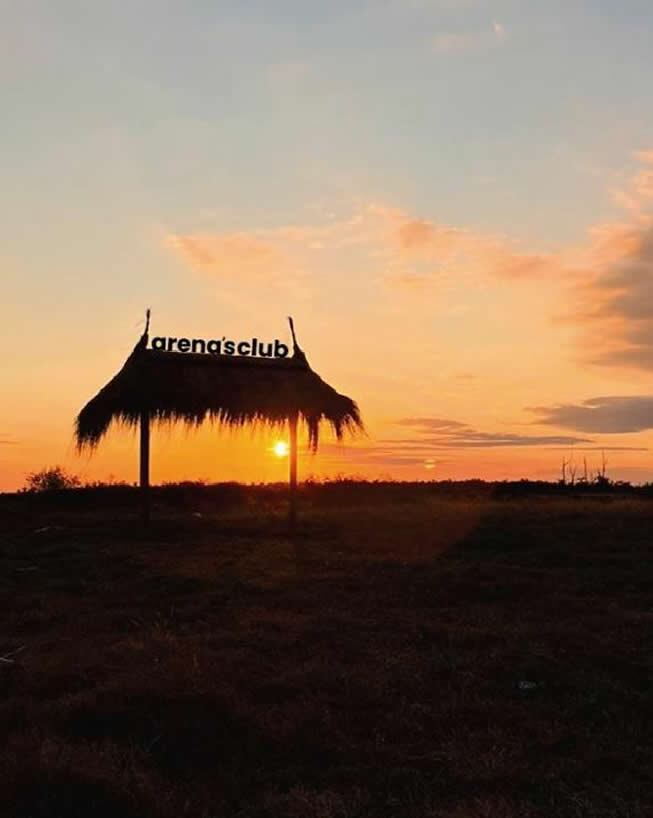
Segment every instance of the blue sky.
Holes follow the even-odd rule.
[[[593,216],[585,207],[589,192],[601,199],[601,175],[619,172],[637,140],[645,140],[653,124],[650,84],[652,12],[646,3],[471,2],[267,3],[136,2],[128,4],[64,3],[8,3],[4,9],[3,94],[9,114],[5,138],[5,180],[14,195],[15,218],[22,219],[36,207],[47,208],[67,190],[71,207],[83,211],[99,197],[119,204],[123,212],[150,206],[153,218],[192,221],[197,211],[221,208],[234,226],[295,217],[312,198],[347,196],[365,191],[427,210],[447,211],[450,220],[491,227],[543,242],[576,235]],[[439,54],[434,43],[449,35],[460,37],[460,47]],[[491,27],[501,24],[506,36],[495,43]]]

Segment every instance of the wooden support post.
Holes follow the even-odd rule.
[[[150,452],[150,419],[149,412],[146,410],[140,414],[140,477],[141,507],[142,519],[145,524],[149,523],[150,517],[150,479],[149,474]]]
[[[298,451],[297,440],[298,418],[296,413],[289,418],[289,521],[289,525],[291,532],[295,532],[297,520],[297,471]]]

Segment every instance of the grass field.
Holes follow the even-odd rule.
[[[292,539],[285,533],[278,495],[241,490],[220,503],[186,501],[183,507],[159,507],[152,528],[145,532],[121,504],[92,506],[7,496],[0,499],[0,726],[0,815],[24,818],[118,818],[192,816],[323,818],[413,818],[646,817],[653,815],[652,700],[653,499],[617,496],[504,498],[380,487],[361,493],[314,491],[306,501],[300,531]]]

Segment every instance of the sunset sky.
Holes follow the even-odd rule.
[[[62,0],[1,1],[0,80],[4,110],[2,164],[2,398],[0,402],[0,491],[18,488],[31,470],[58,463],[88,479],[137,479],[136,437],[114,431],[92,458],[75,454],[71,425],[78,410],[119,369],[142,331],[145,307],[152,307],[153,335],[290,339],[285,316],[294,315],[301,343],[318,374],[360,403],[368,436],[343,447],[326,438],[317,456],[301,455],[301,476],[342,474],[403,479],[558,477],[562,457],[596,470],[604,449],[610,476],[639,482],[653,480],[653,10],[650,0],[388,0],[313,2],[294,0],[133,0],[129,3]],[[275,480],[284,478],[288,462],[270,450],[278,435],[160,430],[153,437],[152,479]]]

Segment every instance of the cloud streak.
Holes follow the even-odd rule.
[[[274,245],[254,235],[243,233],[232,233],[219,235],[168,235],[166,242],[168,246],[185,258],[194,267],[224,276],[232,276],[244,273],[257,275],[266,272],[283,261],[282,255]]]
[[[433,40],[433,53],[440,55],[454,55],[485,51],[502,45],[507,40],[507,32],[505,26],[495,20],[488,29],[474,31],[452,32],[446,32],[436,35]]]
[[[395,447],[421,447],[431,449],[501,448],[508,447],[572,446],[579,444],[592,444],[592,439],[562,435],[527,435],[508,433],[483,432],[461,422],[439,418],[415,417],[398,420],[398,425],[411,427],[421,434],[421,437],[405,440],[386,440],[381,443],[391,444]]]
[[[635,155],[640,167],[618,194],[630,218],[622,222],[594,226],[583,244],[547,253],[535,253],[508,238],[448,224],[374,201],[358,206],[350,216],[338,219],[330,217],[321,222],[236,232],[176,233],[168,236],[165,243],[189,265],[213,276],[240,281],[300,281],[319,287],[319,272],[337,267],[351,270],[371,287],[383,284],[398,292],[423,294],[442,284],[490,279],[558,281],[561,292],[560,311],[556,317],[576,329],[576,341],[583,362],[604,366],[653,371],[653,150],[642,150]]]
[[[653,396],[644,395],[642,396],[612,396],[591,398],[579,404],[563,404],[550,407],[541,406],[530,409],[537,415],[537,423],[556,426],[586,433],[595,433],[616,434],[642,432],[653,428]]]
[[[653,151],[639,151],[636,156],[641,168],[631,178],[627,188],[617,192],[614,199],[630,213],[631,221],[597,226],[591,232],[592,242],[586,253],[585,265],[593,271],[579,281],[574,292],[574,306],[567,318],[579,326],[584,359],[590,363],[605,366],[653,371],[653,215]]]
[[[440,418],[416,417],[397,420],[396,425],[411,429],[417,433],[414,437],[394,439],[382,439],[372,445],[358,446],[344,446],[340,444],[323,444],[322,451],[331,459],[337,462],[345,461],[363,468],[418,467],[430,471],[442,465],[456,463],[457,457],[454,453],[463,451],[532,448],[544,449],[550,452],[568,451],[581,452],[638,452],[647,451],[646,447],[623,445],[599,445],[592,438],[573,435],[521,434],[484,432],[458,421]]]
[[[392,271],[390,282],[400,286],[408,284],[412,286],[421,279],[416,273],[423,268],[421,280],[445,273],[454,276],[466,275],[505,278],[529,278],[562,273],[562,261],[553,255],[526,252],[519,244],[504,237],[453,226],[433,220],[417,218],[403,210],[379,204],[369,204],[366,209],[367,218],[375,227],[374,237]]]
[[[579,289],[575,318],[583,329],[587,360],[595,364],[653,370],[653,245],[653,222],[640,227],[624,226],[605,230],[603,240],[608,246],[604,248],[612,255],[591,281]]]
[[[353,251],[371,266],[383,271],[378,277],[391,286],[399,288],[421,286],[438,281],[443,275],[476,277],[486,275],[504,278],[519,278],[550,274],[557,266],[550,256],[525,252],[519,245],[504,238],[417,217],[407,211],[372,202],[359,206],[350,217],[315,224],[285,225],[276,228],[234,232],[170,234],[165,239],[166,246],[195,269],[224,278],[240,277],[259,279],[284,274],[307,275],[325,254],[349,257]]]
[[[646,452],[647,447],[634,445],[606,445],[585,434],[559,434],[492,432],[477,429],[467,423],[448,418],[425,416],[399,418],[393,424],[413,434],[406,437],[381,439],[370,445],[323,444],[322,451],[333,463],[347,462],[349,466],[379,469],[418,467],[426,472],[443,467],[454,467],[460,460],[462,452],[478,450],[500,450],[535,449],[551,452]],[[651,420],[645,428],[642,417],[647,411],[653,419],[653,395],[637,398],[595,398],[579,406],[535,407],[530,410],[538,415],[538,423],[566,426],[578,432],[640,431],[653,425]],[[630,408],[640,413],[639,419],[629,415],[624,403],[630,400]],[[586,413],[598,411],[601,417],[594,413],[588,421]],[[609,406],[612,413],[609,418],[606,413]]]

